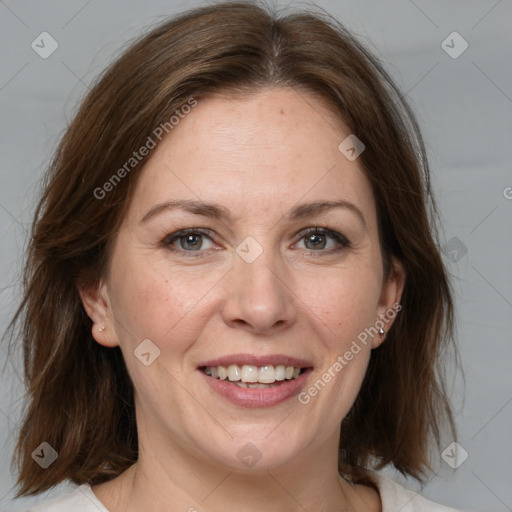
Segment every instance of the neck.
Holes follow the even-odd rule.
[[[154,451],[161,443],[155,442],[140,446],[138,462],[113,481],[95,487],[94,492],[111,512],[152,512],[167,510],[223,512],[227,510],[237,510],[245,512],[260,512],[264,510],[270,512],[316,510],[359,510],[359,495],[353,487],[339,477],[337,469],[337,452],[331,441],[313,453],[305,452],[291,462],[277,468],[240,471],[195,459],[178,448],[168,450],[166,455],[160,450]]]

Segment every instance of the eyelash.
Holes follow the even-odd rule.
[[[332,248],[328,250],[318,250],[304,249],[313,257],[320,257],[338,253],[351,246],[350,241],[343,235],[335,231],[330,230],[326,228],[316,227],[310,227],[297,234],[297,243],[301,241],[309,235],[316,234],[323,236],[327,236],[335,240],[339,247]],[[171,247],[174,242],[188,235],[198,235],[205,236],[212,240],[212,231],[200,228],[190,228],[181,230],[166,236],[162,243],[164,247],[174,252],[183,254],[186,257],[203,257],[205,250],[189,251],[182,249],[176,249]]]

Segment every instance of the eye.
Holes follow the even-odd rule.
[[[202,251],[213,248],[214,244],[207,231],[195,228],[182,230],[167,236],[164,242],[165,246],[177,251],[193,252]]]
[[[303,231],[298,235],[299,241],[296,246],[304,242],[304,249],[312,253],[329,253],[338,252],[350,246],[350,243],[346,237],[335,231],[324,228],[312,227]],[[178,252],[192,253],[196,252],[198,257],[202,251],[203,252],[209,249],[213,249],[215,245],[208,230],[197,228],[189,228],[171,234],[166,237],[163,242],[164,246],[171,250]]]
[[[300,238],[299,244],[304,242],[304,248],[311,252],[322,252],[327,253],[338,252],[350,246],[350,243],[346,237],[339,233],[325,228],[313,227],[315,228],[309,228],[298,235]]]

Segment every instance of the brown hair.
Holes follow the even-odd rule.
[[[83,102],[62,139],[46,176],[42,198],[36,209],[24,277],[24,299],[11,325],[11,337],[18,325],[23,344],[28,401],[14,459],[19,468],[19,495],[37,494],[66,479],[92,485],[112,479],[136,462],[138,449],[132,384],[119,348],[106,348],[93,341],[90,321],[83,308],[77,288],[79,282],[95,287],[107,269],[111,245],[147,156],[105,193],[97,193],[146,141],[149,135],[192,98],[198,100],[218,91],[245,94],[267,87],[289,87],[321,97],[367,147],[359,158],[373,188],[380,226],[380,240],[387,269],[392,255],[403,263],[407,277],[402,298],[402,308],[384,344],[373,352],[361,390],[351,410],[342,423],[339,470],[357,481],[364,481],[364,467],[380,468],[389,463],[405,474],[421,479],[429,467],[428,450],[431,441],[440,442],[440,428],[446,419],[453,435],[455,428],[441,371],[443,353],[453,345],[453,306],[446,272],[437,245],[437,236],[433,222],[435,212],[424,145],[414,115],[379,61],[340,24],[325,14],[309,12],[273,13],[267,8],[245,2],[230,2],[191,10],[160,25],[132,45],[102,74]],[[44,440],[58,451],[58,459],[44,471],[32,460],[31,453]]]

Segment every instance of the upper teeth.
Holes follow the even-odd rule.
[[[241,381],[245,383],[260,383],[269,384],[277,381],[290,380],[299,376],[301,368],[290,366],[278,365],[274,367],[273,365],[267,365],[259,367],[252,365],[229,365],[228,367],[222,366],[204,368],[205,373],[221,380],[237,381]]]

